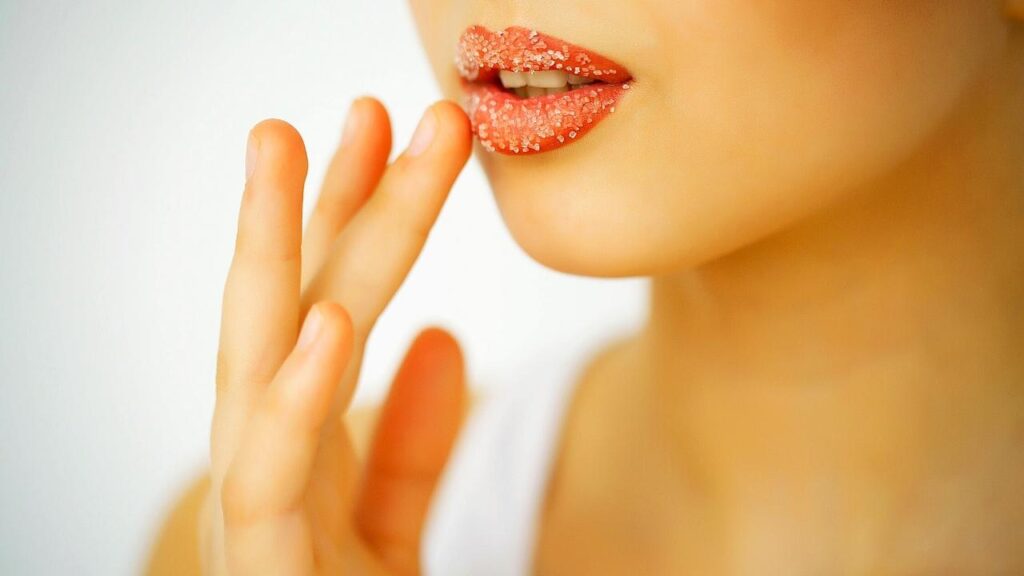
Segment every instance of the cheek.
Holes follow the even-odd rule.
[[[466,0],[409,0],[409,4],[416,26],[418,34],[436,78],[445,96],[454,99],[459,96],[459,81],[453,65],[453,52],[455,40],[467,24],[453,15],[464,15]]]
[[[801,172],[872,172],[896,162],[942,122],[999,41],[999,19],[993,10],[960,0],[843,1],[827,0],[812,3],[790,0],[705,2],[688,14],[676,13],[684,40],[679,50],[672,51],[671,74],[665,77],[666,111],[699,155],[744,162],[745,166],[767,172],[797,170]]]
[[[793,222],[906,161],[945,121],[1001,44],[1004,26],[993,4],[957,0],[899,1],[733,1],[682,3],[661,19],[662,27],[654,28],[662,45],[672,45],[664,71],[650,70],[658,102],[654,109],[641,111],[647,134],[663,135],[667,125],[675,132],[649,145],[670,151],[677,189],[673,197],[662,197],[663,209],[686,215],[701,214],[690,230],[701,231],[700,222],[715,221],[728,230],[744,231],[723,239],[719,230],[714,250],[731,249]],[[693,234],[688,239],[705,249],[712,247]]]

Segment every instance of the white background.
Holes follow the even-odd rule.
[[[179,492],[205,465],[221,289],[232,248],[247,129],[260,118],[276,116],[294,123],[306,139],[311,164],[310,198],[336,142],[349,101],[364,92],[380,96],[392,112],[397,146],[404,146],[423,108],[438,96],[403,1],[135,0],[0,0],[0,443],[0,574],[131,574],[139,571],[160,519]],[[459,181],[419,263],[372,335],[357,402],[379,399],[409,340],[428,322],[450,328],[465,345],[472,380],[485,389],[489,374],[504,373],[551,350],[562,351],[636,326],[643,312],[644,294],[640,281],[588,281],[548,271],[529,260],[508,237],[479,168],[473,163]]]

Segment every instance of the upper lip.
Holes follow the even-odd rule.
[[[633,84],[632,76],[623,66],[601,55],[568,42],[523,27],[511,27],[496,33],[481,26],[472,26],[461,35],[456,54],[456,63],[466,94],[466,109],[471,121],[473,132],[486,150],[502,154],[531,154],[548,152],[577,141],[616,110],[616,105]]]
[[[494,33],[483,26],[471,26],[461,35],[456,56],[456,66],[461,77],[470,82],[494,82],[501,71],[516,72],[537,72],[551,70],[559,70],[594,81],[617,84],[632,80],[631,74],[621,65],[601,55],[568,42],[527,28],[515,26]]]

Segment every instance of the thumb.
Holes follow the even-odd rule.
[[[463,357],[458,345],[451,335],[439,328],[430,328],[421,332],[412,344],[394,380],[382,410],[364,471],[363,483],[354,508],[356,524],[369,547],[375,551],[381,562],[395,574],[410,575],[419,573],[419,547],[421,531],[434,489],[460,427],[466,391]]]

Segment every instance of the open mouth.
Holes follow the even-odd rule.
[[[467,94],[466,106],[475,135],[488,151],[510,155],[534,154],[553,150],[580,139],[602,120],[614,113],[619,102],[632,85],[632,76],[620,65],[598,54],[553,37],[520,27],[511,27],[495,33],[481,26],[472,26],[461,35],[456,56],[456,65]]]

